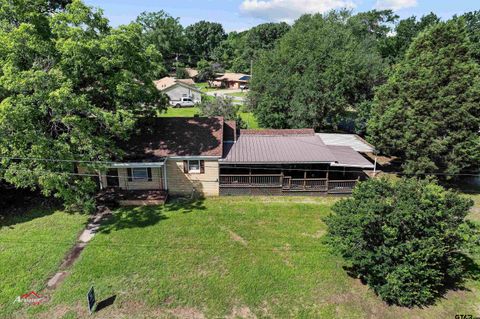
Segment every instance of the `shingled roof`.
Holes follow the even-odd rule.
[[[127,143],[123,143],[121,147],[127,154],[125,159],[129,161],[159,161],[166,157],[177,156],[222,156],[224,121],[223,117],[212,117],[208,118],[202,117],[187,118],[179,117],[174,117],[170,118],[158,118],[148,119],[141,123],[141,129],[134,135],[130,139]]]

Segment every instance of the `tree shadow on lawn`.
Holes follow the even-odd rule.
[[[416,308],[423,309],[427,307],[435,305],[440,299],[447,299],[446,294],[450,291],[460,291],[469,292],[472,290],[465,286],[465,283],[468,279],[477,281],[480,280],[480,266],[472,258],[465,254],[460,254],[459,259],[463,265],[465,270],[460,279],[454,280],[449,281],[445,283],[444,287],[434,297],[431,302],[420,305],[409,307],[402,306],[391,302],[386,302],[387,305],[392,306],[394,305],[406,308]],[[362,284],[365,285],[375,293],[377,297],[381,298],[368,284],[363,277],[359,275],[354,267],[350,266],[341,266],[346,271],[347,275],[354,279],[359,279]]]
[[[26,223],[38,218],[42,218],[53,214],[62,207],[51,206],[53,207],[45,206],[47,207],[39,207],[35,208],[31,207],[26,207],[22,209],[17,209],[16,213],[12,214],[4,215],[0,214],[0,227],[7,227],[11,229],[15,228],[15,226],[24,223]]]
[[[207,209],[204,205],[204,203],[205,199],[203,198],[194,199],[182,198],[176,198],[171,200],[166,204],[164,205],[167,210],[170,211],[176,211],[182,213],[190,213],[194,211],[203,210]]]
[[[100,226],[98,232],[107,234],[113,231],[117,231],[122,229],[141,228],[152,226],[163,220],[168,219],[168,218],[165,214],[166,211],[177,211],[181,213],[189,213],[195,210],[204,210],[203,199],[197,200],[175,200],[163,206],[151,206],[129,207],[121,207],[114,211],[110,216],[106,218]]]

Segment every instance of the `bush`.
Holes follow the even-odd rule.
[[[216,116],[221,116],[225,118],[225,120],[235,120],[237,124],[237,127],[244,128],[245,124],[241,118],[239,113],[240,111],[240,105],[235,105],[233,102],[233,98],[227,97],[218,96],[211,99],[204,99],[200,105],[199,104],[200,114],[203,116],[209,117]]]
[[[359,184],[350,198],[339,201],[333,208],[334,213],[326,221],[329,228],[329,238],[335,247],[351,265],[352,272],[364,281],[386,302],[404,306],[425,305],[431,303],[451,285],[460,281],[465,273],[464,261],[466,257],[463,253],[468,240],[468,234],[472,234],[472,229],[465,219],[473,202],[441,187],[434,182],[414,179],[402,179],[395,181],[382,179],[367,181]]]

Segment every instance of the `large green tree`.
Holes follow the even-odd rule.
[[[98,168],[103,165],[87,161],[105,161],[122,154],[115,147],[115,140],[127,138],[129,133],[135,128],[136,119],[143,116],[151,116],[166,104],[164,97],[158,92],[153,84],[152,70],[162,65],[161,57],[153,46],[145,47],[142,41],[140,25],[134,24],[112,29],[100,11],[94,11],[78,0],[74,0],[66,9],[41,15],[33,8],[32,15],[39,18],[32,20],[30,14],[21,15],[13,22],[7,19],[2,20],[0,31],[0,139],[0,177],[18,187],[38,187],[47,195],[53,194],[63,199],[67,205],[80,205],[91,208],[92,201],[88,195],[93,189],[93,182],[88,178],[72,175],[76,161],[81,160],[81,165],[90,168]],[[7,0],[0,0],[0,8],[5,3],[12,3]]]
[[[333,206],[334,214],[328,217],[329,236],[335,249],[347,260],[353,273],[362,279],[379,295],[387,302],[405,306],[422,306],[430,304],[448,288],[462,279],[466,274],[466,254],[478,235],[474,226],[465,219],[473,202],[426,180],[402,179],[394,182],[384,179],[372,179],[357,185],[351,198],[341,200]]]
[[[399,21],[395,28],[394,34],[386,39],[386,42],[382,52],[385,58],[387,58],[391,63],[395,63],[402,59],[406,51],[409,47],[416,36],[421,32],[425,30],[429,27],[436,24],[440,21],[439,17],[433,13],[429,13],[431,14],[425,15],[418,19],[414,16]]]
[[[178,18],[174,18],[162,10],[158,12],[144,12],[139,15],[136,20],[142,27],[144,40],[147,45],[154,45],[157,50],[159,51],[170,66],[176,61],[177,54],[184,53],[186,49],[186,39],[183,26],[180,23]]]
[[[368,126],[370,141],[383,153],[400,157],[403,161],[404,172],[411,174],[424,174],[435,173],[452,175],[478,168],[480,163],[480,136],[478,132],[480,125],[480,67],[472,55],[471,46],[463,19],[455,19],[450,21],[437,24],[418,36],[407,51],[405,57],[395,68],[387,83],[379,88],[375,98],[373,114]]]
[[[262,126],[276,128],[301,127],[336,128],[348,112],[357,110],[359,105],[373,96],[373,87],[382,80],[384,65],[376,47],[375,37],[367,35],[356,36],[355,31],[347,22],[351,17],[347,12],[333,12],[326,15],[305,15],[298,19],[290,31],[279,40],[272,51],[261,55],[260,59],[254,64],[250,95],[253,110]]]
[[[203,58],[209,60],[212,56],[212,54],[216,47],[226,38],[226,34],[221,24],[207,21],[200,21],[185,28],[185,33],[187,40],[187,51],[191,56],[193,61],[197,61]]]

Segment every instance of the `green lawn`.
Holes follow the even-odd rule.
[[[177,108],[169,107],[166,112],[160,114],[160,116],[165,117],[192,117],[197,114],[199,114],[199,112],[198,108],[194,107],[188,108]],[[255,129],[259,128],[258,122],[253,114],[254,113],[246,112],[241,112],[240,115],[245,122],[247,123],[247,127],[251,129]]]
[[[85,296],[90,285],[95,285],[98,300],[116,295],[115,303],[99,312],[94,318],[223,317],[227,316],[236,317],[319,318],[454,318],[456,314],[478,314],[478,302],[480,298],[480,283],[471,281],[466,283],[468,290],[451,291],[435,305],[422,309],[408,309],[386,305],[365,286],[345,273],[342,260],[322,241],[327,229],[322,219],[329,214],[334,198],[293,197],[289,198],[245,198],[223,197],[194,202],[174,201],[163,207],[118,208],[84,251],[63,284],[53,294],[51,302],[26,312],[32,317],[54,314],[64,318],[88,317],[85,305]],[[47,244],[39,242],[37,250],[45,252]],[[35,248],[27,245],[24,254]],[[73,234],[68,238],[72,239],[76,229],[68,229]],[[74,218],[58,213],[61,218]],[[35,264],[22,261],[23,266]],[[6,278],[13,275],[9,270]]]
[[[0,232],[0,318],[9,317],[11,313],[22,306],[18,303],[13,303],[16,297],[34,290],[38,292],[44,288],[49,277],[54,274],[67,252],[73,245],[79,232],[83,229],[87,219],[86,215],[70,214],[59,211],[38,209],[21,216],[7,218],[2,224]]]
[[[225,94],[231,96],[236,97],[245,97],[247,96],[247,92],[236,92],[232,93],[227,93]]]
[[[209,87],[207,82],[202,82],[200,83],[195,83],[195,86],[203,92],[205,93],[208,92],[213,92],[219,89],[217,88],[213,88]]]

